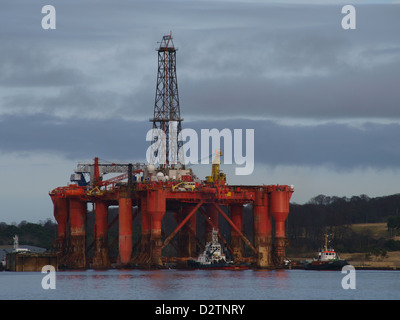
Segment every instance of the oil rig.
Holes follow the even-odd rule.
[[[158,71],[154,109],[153,128],[164,131],[167,140],[164,149],[159,149],[151,155],[159,157],[161,152],[167,161],[156,166],[152,163],[115,163],[103,162],[96,158],[91,162],[79,163],[67,186],[58,187],[49,192],[54,208],[54,216],[57,222],[57,237],[54,244],[58,253],[58,264],[68,269],[101,268],[119,267],[160,268],[172,263],[184,265],[186,261],[197,257],[204,244],[199,240],[200,218],[205,222],[202,235],[206,241],[210,241],[213,230],[217,230],[219,238],[231,255],[234,263],[248,263],[257,268],[280,268],[283,264],[287,242],[285,224],[289,211],[289,201],[294,190],[293,186],[283,185],[229,185],[226,180],[226,176],[220,168],[220,157],[223,153],[217,152],[212,163],[211,175],[201,180],[189,169],[184,166],[177,153],[180,139],[174,139],[180,135],[182,120],[180,111],[176,70],[176,50],[170,34],[163,36],[158,49]],[[109,232],[110,225],[118,223],[118,257],[115,263],[111,263],[110,255]],[[88,213],[88,204],[92,204],[94,216],[93,242],[87,246],[87,232],[86,217]],[[167,235],[164,231],[162,225],[166,212],[172,213],[176,223],[175,229]],[[244,229],[244,214],[252,214],[252,240],[245,236]],[[177,256],[173,257],[164,255],[164,248],[172,245],[176,248]],[[229,237],[224,236],[220,231],[219,226],[223,219],[229,227]],[[118,206],[118,215],[109,222],[109,207]],[[133,243],[133,232],[135,224],[140,227],[140,234],[135,237],[139,240]],[[104,180],[105,175],[110,173],[117,174],[111,178]],[[88,255],[89,246],[93,253],[89,263]],[[176,123],[171,130],[170,122]],[[245,206],[252,210],[244,210]]]

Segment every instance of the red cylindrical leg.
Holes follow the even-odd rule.
[[[86,265],[86,241],[85,220],[86,216],[87,208],[86,202],[82,201],[77,198],[71,198],[69,201],[69,205],[70,231],[70,239],[71,249],[73,257],[69,259],[71,268],[84,268]]]
[[[253,212],[254,218],[254,235],[255,245],[258,251],[257,265],[262,268],[266,268],[271,266],[271,230],[272,232],[271,219],[268,209],[268,198],[267,194],[259,190],[256,194],[256,198],[254,204]]]
[[[141,237],[139,253],[138,259],[137,263],[142,263],[148,260],[148,259],[150,252],[151,223],[151,217],[148,212],[147,207],[147,197],[143,195],[140,200],[141,220]]]
[[[65,248],[66,240],[67,225],[68,217],[68,199],[64,198],[58,198],[52,197],[53,202],[54,206],[54,216],[57,222],[58,226],[58,235],[56,240],[56,244],[57,248],[60,252],[64,252]]]
[[[166,205],[165,190],[156,190],[154,191],[148,191],[147,196],[148,194],[147,203],[147,208],[148,212],[151,217],[151,261],[153,265],[160,266],[162,265],[161,256],[162,258],[162,240],[161,236],[162,230],[161,231],[162,224],[162,220],[166,210]]]
[[[129,198],[120,198],[119,201],[119,258],[121,264],[126,264],[130,262],[132,251],[132,200]]]
[[[72,236],[76,235],[81,236],[81,235],[85,235],[85,217],[87,208],[86,207],[86,203],[78,199],[70,199],[69,207],[70,211],[70,226],[71,234]]]
[[[108,255],[108,203],[100,200],[95,202],[95,251],[93,259],[93,268],[103,268],[108,267],[110,263]]]
[[[275,222],[275,243],[276,253],[277,259],[279,264],[282,264],[285,256],[285,248],[287,241],[285,230],[285,222],[287,218],[289,211],[289,202],[292,192],[293,191],[287,190],[279,190],[277,189],[270,192],[270,208],[274,218]]]

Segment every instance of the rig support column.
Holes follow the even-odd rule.
[[[86,268],[86,240],[85,221],[87,209],[86,203],[78,198],[70,198],[69,202],[70,220],[70,245],[71,255],[69,259],[68,266],[71,268]]]
[[[166,199],[164,190],[159,189],[155,190],[148,191],[147,206],[148,213],[151,217],[151,264],[155,266],[162,266],[161,256],[162,258],[162,230],[161,228],[162,224],[162,220],[166,210]]]
[[[58,233],[55,245],[58,251],[63,255],[65,254],[66,246],[67,220],[68,222],[68,199],[64,198],[51,197],[54,207],[54,216],[57,222],[58,226]]]
[[[95,203],[95,250],[93,260],[93,268],[107,268],[110,264],[108,253],[108,205],[106,201],[97,200]]]
[[[272,233],[271,218],[268,209],[268,194],[261,191],[256,191],[256,198],[254,202],[253,214],[254,216],[254,238],[255,246],[258,252],[257,261],[257,266],[261,268],[269,268],[272,266],[271,255],[271,231]]]
[[[243,253],[243,242],[238,232],[233,228],[231,228],[231,246],[233,251],[234,261],[236,262],[240,262],[242,261]],[[235,226],[242,232],[243,232],[243,227],[242,229],[243,221],[243,205],[232,205],[231,208],[231,219]]]
[[[129,197],[121,196],[119,199],[119,262],[123,265],[129,263],[131,258],[132,252],[132,199]]]
[[[285,222],[287,218],[289,211],[289,201],[291,197],[292,191],[288,190],[273,190],[270,194],[270,205],[271,211],[275,221],[275,245],[276,263],[281,266],[285,257],[285,248],[287,244],[287,240],[285,232]]]
[[[147,199],[146,195],[141,195],[140,200],[141,222],[141,236],[139,252],[137,259],[137,263],[141,264],[145,263],[149,260],[150,256],[150,252],[151,244],[150,246],[151,230],[151,217],[148,212],[147,207]]]

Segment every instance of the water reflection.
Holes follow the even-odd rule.
[[[224,299],[228,300],[253,299],[321,299],[325,296],[331,298],[354,295],[354,292],[344,292],[341,288],[341,273],[331,274],[298,270],[250,270],[241,271],[221,270],[115,270],[68,272],[57,272],[57,286],[56,295],[65,296],[74,299],[119,299],[182,300],[207,300]],[[398,292],[394,293],[389,291],[394,291],[390,288],[385,293],[388,298],[398,296]],[[357,273],[357,289],[364,286]],[[321,290],[321,281],[327,284]],[[399,272],[391,276],[400,276]],[[362,293],[367,293],[365,286]],[[361,298],[359,289],[357,297]]]
[[[297,270],[248,270],[240,271],[218,270],[118,270],[114,270],[60,271],[56,274],[57,285],[56,290],[43,290],[41,286],[42,274],[38,273],[23,273],[3,272],[0,276],[0,297],[8,299],[135,299],[166,300],[170,299],[181,300],[219,300],[286,299],[400,299],[400,271],[389,272],[357,271],[357,290],[343,290],[341,286],[343,275],[339,272],[325,272]]]

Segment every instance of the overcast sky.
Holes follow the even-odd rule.
[[[2,0],[0,14],[0,221],[13,222],[53,219],[52,205],[48,192],[56,187],[66,185],[78,161],[91,160],[96,156],[109,161],[144,161],[149,142],[145,140],[153,110],[157,70],[157,46],[163,35],[172,32],[177,51],[177,72],[183,128],[203,129],[255,129],[255,169],[251,176],[234,176],[234,166],[224,166],[230,184],[295,184],[292,201],[302,203],[319,194],[347,196],[366,194],[372,197],[399,193],[400,161],[399,139],[400,135],[400,5],[393,1],[351,1],[356,10],[356,30],[344,30],[340,24],[344,15],[340,11],[347,1],[204,1],[92,1],[62,0],[54,1]],[[56,10],[56,30],[44,30],[41,25],[43,5],[52,4]],[[201,179],[210,173],[210,165],[192,167]]]

